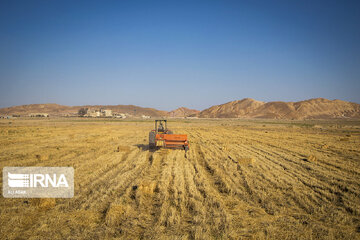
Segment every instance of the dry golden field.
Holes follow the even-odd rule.
[[[151,153],[148,148],[148,133],[153,127],[152,121],[123,121],[67,119],[52,119],[48,120],[0,120],[0,168],[7,166],[72,166],[75,170],[75,196],[71,199],[0,199],[0,238],[5,239],[218,239],[360,239],[360,123],[355,121],[309,121],[305,122],[225,120],[213,120],[169,121],[169,127],[176,133],[187,133],[190,141],[190,150],[186,154],[181,150],[159,150]]]

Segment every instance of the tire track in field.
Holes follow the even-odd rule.
[[[308,162],[301,163],[291,160],[291,158],[287,158],[290,160],[294,163],[296,164],[303,165],[306,169],[311,163],[312,170],[316,170],[311,173],[313,174],[317,174],[318,179],[325,179],[329,172],[332,172],[332,177],[336,177],[336,181],[340,182],[345,180],[348,184],[354,184],[354,180],[353,182],[354,177],[359,177],[360,173],[359,173],[352,169],[347,168],[348,169],[340,169],[339,166],[336,166],[328,162],[322,161],[318,158],[316,162],[306,163]],[[282,150],[278,151],[270,150],[267,151],[273,154],[285,157],[285,156],[289,155],[288,151],[280,149]],[[292,156],[296,159],[302,159],[301,156],[303,155],[292,151],[293,152]],[[357,187],[360,187],[359,183]]]
[[[360,196],[360,190],[359,192],[360,187],[359,183],[355,181],[348,181],[346,177],[344,182],[344,179],[336,175],[329,175],[320,171],[316,172],[317,171],[312,171],[314,178],[318,180],[318,185],[316,185],[312,182],[301,181],[306,185],[310,187],[314,191],[321,194],[325,198],[330,201],[334,201],[336,199],[338,206],[345,208],[349,212],[356,212],[357,207],[354,204],[354,196]],[[278,153],[274,153],[275,155]],[[281,154],[278,155],[281,156]]]
[[[312,214],[314,211],[314,206],[320,208],[324,203],[327,204],[334,202],[334,200],[339,201],[344,197],[339,198],[336,194],[337,191],[331,187],[331,184],[325,181],[320,181],[315,177],[311,177],[307,175],[303,172],[296,170],[296,167],[288,166],[283,165],[285,160],[282,160],[283,163],[279,163],[275,160],[260,151],[256,148],[252,147],[250,151],[256,152],[256,153],[275,164],[278,164],[287,170],[283,172],[283,174],[291,176],[296,179],[301,184],[309,190],[301,191],[306,198],[299,198],[299,192],[296,193],[296,196],[290,193],[290,196],[295,203],[301,208],[305,210],[308,214]],[[352,207],[341,205],[346,211],[354,211]],[[309,193],[313,192],[313,194]],[[281,174],[278,175],[281,176]]]
[[[121,232],[130,238],[139,237],[144,238],[151,233],[150,237],[157,227],[162,207],[164,203],[163,197],[164,193],[162,190],[168,181],[161,182],[164,172],[169,165],[167,160],[169,155],[161,151],[159,151],[152,153],[147,151],[148,165],[126,188],[123,194],[116,197],[112,202],[115,204],[120,203],[126,203],[126,206],[131,206],[132,211],[125,214],[124,219],[116,229],[121,229]],[[136,231],[137,235],[133,235]],[[109,232],[111,229],[107,228]],[[154,230],[148,231],[153,228]],[[111,207],[110,203],[108,207]]]
[[[204,200],[203,204],[206,211],[205,225],[210,227],[203,229],[206,233],[210,235],[208,236],[226,237],[231,230],[231,221],[230,223],[231,214],[225,205],[225,201],[232,198],[230,191],[228,187],[221,178],[220,176],[214,175],[213,169],[209,169],[206,160],[206,152],[205,154],[199,145],[195,146],[193,157],[189,159],[192,163],[197,172],[195,176],[194,181],[198,191],[202,196]]]
[[[292,200],[298,208],[304,211],[309,214],[311,214],[313,206],[321,206],[321,202],[324,202],[324,194],[315,190],[308,185],[304,184],[304,180],[297,175],[292,173],[293,169],[286,167],[284,171],[283,164],[277,165],[275,159],[274,162],[269,158],[254,151],[249,150],[250,155],[255,153],[257,155],[256,160],[259,166],[259,172],[256,167],[253,172],[248,179],[252,179],[251,184],[255,192],[263,191],[263,195],[258,193],[258,196],[263,196],[260,203],[264,208],[268,208],[263,204],[268,195],[275,203],[277,202],[281,204],[276,207],[272,207],[272,211],[280,209],[282,204],[288,202],[287,200],[292,199]],[[305,195],[313,204],[306,204],[301,200],[293,195],[295,190],[299,188],[304,187],[308,189],[319,194],[316,200],[307,194]],[[269,170],[262,171],[263,167],[260,167],[263,165],[272,166]],[[308,191],[304,189],[303,193],[308,193]],[[282,182],[273,182],[278,179]],[[272,213],[269,209],[267,212]],[[286,187],[282,187],[283,184]],[[279,199],[276,202],[275,199]],[[308,206],[311,206],[309,210]],[[298,196],[298,192],[296,196]]]
[[[359,175],[360,173],[353,168],[348,168],[350,167],[341,163],[349,158],[341,157],[341,156],[342,155],[337,152],[332,152],[332,159],[336,159],[340,157],[344,160],[342,161],[337,161],[337,164],[329,162],[330,161],[323,161],[320,159],[315,163],[322,167],[323,168],[330,171],[336,171],[338,175],[339,174],[346,177],[347,176],[342,173],[346,172],[349,173],[353,175]],[[296,156],[297,158],[302,159],[308,157],[308,154],[297,152],[289,148],[284,147],[275,145],[268,142],[266,142],[253,138],[250,139],[254,141],[261,144],[261,145],[270,147],[270,148],[279,150],[280,152],[287,153],[287,154],[292,153],[294,157]],[[324,153],[328,158],[329,156],[328,155],[329,151],[324,151],[320,149],[313,149],[317,152]],[[292,146],[296,146],[300,149],[304,146],[297,144],[296,145],[296,141],[292,141]]]
[[[206,157],[204,151],[200,150],[201,154],[201,158],[205,160],[203,165],[211,175],[215,175],[216,180],[215,184],[220,192],[230,193],[241,197],[241,198],[249,203],[253,203],[253,198],[257,198],[249,186],[245,175],[242,171],[242,167],[238,163],[234,163],[233,160],[229,160],[230,156],[227,152],[222,151],[218,151],[219,147],[217,143],[208,140],[208,144],[199,144],[206,149]],[[247,196],[251,196],[250,200]],[[200,146],[197,147],[200,148]]]
[[[143,172],[147,170],[149,166],[149,163],[146,152],[139,152],[139,154],[136,154],[132,159],[130,155],[126,160],[133,160],[132,164],[128,163],[131,167],[126,166],[126,165],[115,174],[107,178],[106,188],[100,188],[94,195],[93,193],[91,197],[83,207],[83,208],[88,209],[86,208],[100,209],[101,213],[105,211],[113,200],[119,197],[126,192],[126,191],[134,182],[137,178],[141,178],[143,176]],[[96,201],[96,199],[101,199],[101,201]]]
[[[268,207],[264,205],[263,201],[263,197],[259,197],[264,195],[265,194],[258,195],[260,194],[259,190],[255,190],[260,188],[259,187],[259,183],[263,189],[269,189],[267,188],[273,189],[269,186],[276,186],[276,188],[282,189],[278,187],[278,184],[275,184],[269,180],[267,180],[267,181],[269,185],[264,185],[263,179],[259,178],[259,177],[261,173],[254,174],[251,172],[248,172],[248,168],[242,168],[239,164],[238,168],[241,172],[240,176],[243,180],[242,184],[244,185],[247,190],[249,197],[245,197],[245,200],[250,201],[254,203],[260,203],[256,205],[258,205],[264,208],[264,210],[270,214],[273,214],[273,210],[269,211]],[[306,209],[303,204],[299,204],[300,208],[302,209]],[[250,184],[246,179],[246,178],[251,179],[252,184],[250,186]],[[254,152],[250,150],[250,155],[254,155]],[[213,146],[216,144],[210,144]],[[254,168],[252,168],[252,172],[253,171]],[[248,175],[250,177],[245,177]],[[263,163],[267,164],[266,162]],[[226,170],[225,173],[226,175]]]
[[[232,156],[231,160],[228,154],[215,161],[214,159],[212,162],[212,169],[216,169],[217,175],[224,176],[222,181],[228,185],[231,193],[232,193],[242,201],[255,208],[262,208],[266,213],[270,215],[274,215],[275,208],[268,205],[264,198],[264,189],[275,189],[279,186],[265,178],[266,182],[259,175],[254,173],[253,168],[249,169],[248,167],[243,166],[239,163]],[[213,150],[217,148],[212,147],[213,153],[218,152]],[[219,160],[223,160],[220,166]],[[231,186],[230,182],[234,183]],[[210,164],[209,160],[207,164]],[[211,150],[208,151],[211,153]]]
[[[173,218],[175,213],[174,204],[173,206],[174,200],[173,194],[174,184],[174,176],[175,158],[174,154],[169,154],[166,161],[163,166],[164,167],[161,176],[159,184],[159,189],[161,205],[159,209],[160,209],[158,213],[158,217],[155,224],[158,229],[160,229],[163,227],[169,227],[173,225],[177,219]]]
[[[355,189],[359,189],[360,185],[352,180],[348,180],[348,178],[342,175],[338,175],[333,172],[330,179],[328,173],[329,172],[324,172],[319,166],[311,163],[300,163],[291,159],[291,156],[289,157],[284,153],[275,152],[269,149],[264,150],[259,148],[253,147],[255,149],[269,155],[274,157],[277,156],[281,159],[283,159],[290,163],[303,169],[304,171],[298,170],[303,173],[302,176],[303,178],[311,176],[314,180],[315,178],[319,184],[320,183],[325,184],[328,189],[331,190],[331,186],[337,187],[353,194],[359,194],[352,190],[348,187],[344,187],[344,183],[343,182],[345,177],[346,185],[358,185],[353,188]],[[313,186],[316,187],[316,185]]]
[[[81,191],[81,195],[77,195],[73,198],[71,202],[71,206],[74,208],[78,208],[87,201],[88,196],[92,195],[94,190],[97,186],[101,186],[105,185],[108,179],[111,179],[122,171],[127,170],[126,167],[131,168],[131,166],[129,167],[126,163],[126,159],[132,154],[140,154],[140,153],[136,148],[135,150],[128,152],[124,153],[124,155],[119,159],[115,157],[113,159],[112,163],[107,165],[105,169],[101,169],[101,172],[97,171],[97,172],[92,174],[96,180],[92,181],[91,183],[87,185],[85,189]],[[102,175],[99,177],[100,173]]]

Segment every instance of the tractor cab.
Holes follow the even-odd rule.
[[[165,133],[167,130],[167,120],[155,120],[155,131],[158,133]]]

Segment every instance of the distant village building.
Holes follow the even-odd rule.
[[[117,118],[122,118],[124,119],[128,116],[126,114],[122,113],[114,113],[113,115]]]
[[[49,114],[47,113],[31,113],[30,112],[29,117],[49,117]]]
[[[84,116],[87,117],[112,117],[112,110],[106,109],[93,109],[89,108],[85,110],[87,111],[86,112]]]
[[[100,117],[101,116],[101,112],[99,110],[95,110],[94,115],[94,117]]]
[[[84,116],[89,117],[100,117],[100,111],[98,110],[93,109],[89,108],[88,109],[87,107],[86,112]]]
[[[112,110],[106,109],[102,109],[100,110],[101,112],[101,116],[108,117],[112,117]]]
[[[152,116],[142,115],[142,118],[145,119],[150,119],[151,117]]]

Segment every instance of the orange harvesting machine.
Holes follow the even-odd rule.
[[[189,148],[189,145],[188,141],[187,136],[186,134],[174,134],[171,130],[167,128],[167,120],[155,120],[155,129],[149,132],[149,147],[150,149],[154,149],[158,147],[171,148],[181,148],[185,150],[186,152]]]

